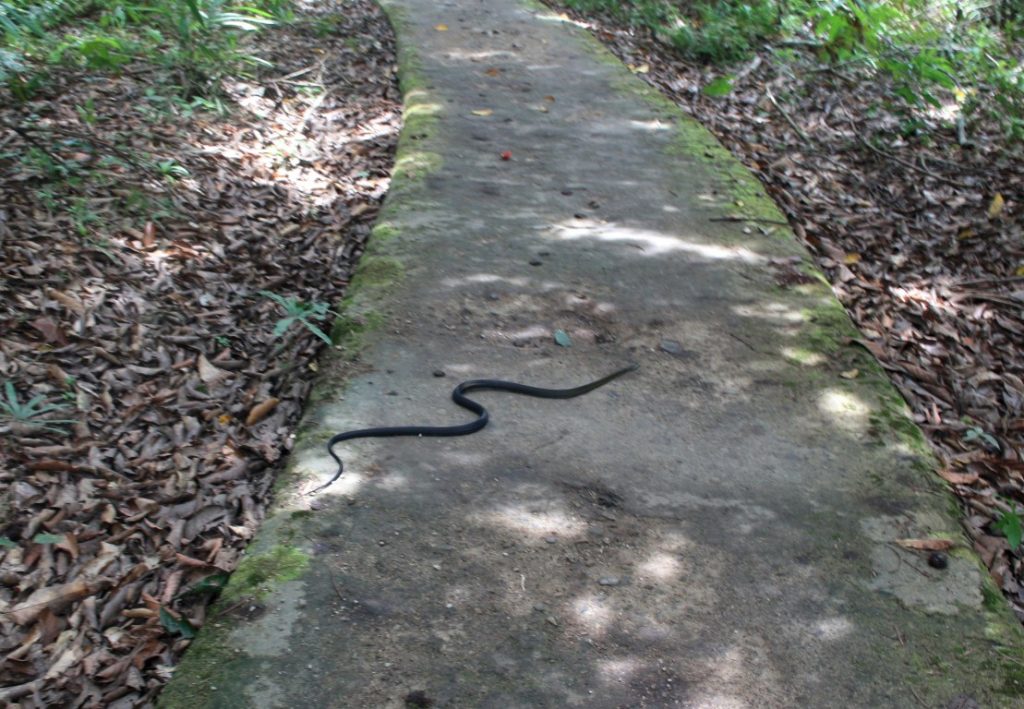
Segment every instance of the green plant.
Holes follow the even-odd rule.
[[[92,225],[99,223],[101,220],[99,215],[90,207],[89,200],[85,197],[77,197],[72,202],[69,209],[69,213],[73,224],[79,235],[84,237],[90,234],[92,230]]]
[[[298,322],[319,338],[329,345],[333,344],[329,336],[310,320],[323,320],[329,314],[337,314],[330,310],[326,303],[318,302],[309,303],[290,297],[284,297],[270,291],[260,290],[259,294],[273,301],[283,308],[286,316],[276,322],[273,333],[276,338],[284,334],[293,323]]]
[[[55,154],[33,144],[22,154],[19,161],[22,168],[26,173],[34,175],[47,181],[54,181],[66,179],[74,172],[76,167],[74,163],[62,159]]]
[[[31,541],[38,544],[53,544],[62,543],[66,541],[65,535],[57,535],[46,533],[38,533],[33,537]],[[8,537],[4,536],[0,536],[0,548],[17,548],[19,545]]]
[[[205,95],[228,72],[239,70],[244,63],[269,65],[264,61],[241,50],[239,44],[239,34],[255,32],[262,27],[275,24],[270,14],[257,8],[247,7],[242,12],[225,9],[220,0],[186,0],[182,3],[166,3],[160,6],[165,19],[173,32],[175,40],[172,50],[166,56],[168,62],[180,71],[185,98]]]
[[[980,440],[986,449],[999,451],[1000,445],[997,439],[977,426],[973,426],[964,434],[963,438],[964,442],[970,442]]]
[[[165,179],[172,180],[182,177],[189,177],[188,170],[173,160],[169,159],[156,162],[156,168]]]
[[[97,116],[95,108],[95,103],[94,98],[90,97],[81,105],[76,106],[76,111],[80,119],[84,123],[91,126],[97,122]]]
[[[694,6],[696,16],[677,20],[675,28],[669,34],[672,44],[685,55],[699,60],[715,63],[731,62],[744,58],[757,46],[778,33],[780,16],[776,3],[770,0],[761,0],[754,2],[738,2],[700,3]]]
[[[39,419],[47,414],[68,408],[66,404],[50,404],[42,403],[45,397],[37,394],[22,405],[12,382],[6,381],[4,385],[4,396],[0,398],[0,417],[8,421],[60,433],[65,433],[57,425],[75,423],[71,420]]]
[[[117,36],[96,33],[83,37],[69,36],[53,50],[49,58],[50,63],[66,61],[82,64],[89,69],[104,70],[115,70],[131,62],[133,48],[130,43]]]
[[[992,526],[999,531],[1005,536],[1012,552],[1021,546],[1022,539],[1024,539],[1024,525],[1019,514],[1012,511],[1007,511],[1002,513]]]
[[[4,82],[21,101],[31,97],[40,88],[45,64],[69,64],[99,71],[116,71],[139,59],[168,69],[161,83],[165,89],[176,82],[176,90],[187,98],[216,94],[222,77],[240,72],[248,65],[266,63],[245,51],[243,37],[277,21],[291,18],[291,0],[262,0],[244,7],[230,6],[223,0],[151,0],[143,4],[106,0],[0,0],[0,82]]]

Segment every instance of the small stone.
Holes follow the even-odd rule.
[[[489,292],[486,296],[488,300],[492,301],[496,301],[500,300],[500,294],[496,292]]]
[[[433,706],[434,702],[423,690],[415,690],[407,694],[405,698],[405,704],[407,707],[420,708],[424,708]]]
[[[928,561],[929,566],[938,569],[944,569],[948,567],[948,559],[947,555],[941,552],[936,551],[929,554]]]
[[[573,194],[573,190],[567,188],[561,190],[561,194],[565,196],[570,196]]]
[[[547,622],[552,625],[556,627],[560,624],[559,623],[558,620],[554,617],[549,615],[546,619]]]
[[[599,579],[599,585],[604,586],[617,586],[621,583],[621,579],[616,576],[604,576]]]
[[[438,378],[447,376],[446,375],[446,373],[442,370],[438,369],[433,371],[433,376]]]
[[[545,541],[549,544],[553,544],[557,543],[558,539],[557,536],[553,535],[548,535],[550,536],[545,537]]]
[[[542,261],[538,259],[532,259],[529,261],[529,265],[534,266],[539,266],[544,265]]]
[[[539,612],[543,612],[547,610],[545,605],[542,603],[537,603],[533,605],[533,610]]]

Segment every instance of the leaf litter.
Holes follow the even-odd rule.
[[[706,126],[759,178],[815,258],[864,338],[858,341],[880,361],[902,394],[940,461],[940,473],[960,498],[967,531],[997,586],[1003,590],[1018,618],[1024,622],[1024,551],[1020,546],[1020,515],[1024,513],[1024,246],[1024,162],[1020,143],[1009,140],[995,122],[975,118],[966,141],[961,127],[925,113],[900,114],[892,83],[859,67],[821,64],[810,52],[792,51],[792,63],[778,63],[767,46],[741,66],[722,71],[688,62],[640,27],[624,27],[606,15],[583,16],[553,2],[552,7],[585,23],[628,66],[650,66],[641,76]],[[838,364],[851,376],[850,362]]]
[[[54,76],[47,92],[24,104],[0,93],[2,125],[20,125],[35,114],[35,128],[55,137],[51,154],[18,159],[30,149],[18,133],[0,134],[0,357],[0,537],[0,705],[125,707],[150,705],[207,614],[207,608],[263,518],[275,473],[288,451],[323,343],[315,324],[341,297],[387,188],[401,118],[391,30],[377,6],[365,0],[323,3],[257,38],[252,49],[273,64],[256,78],[235,81],[225,87],[234,109],[229,116],[158,105],[146,91],[148,67],[100,78],[70,70]],[[168,180],[146,169],[144,155],[178,167]],[[103,147],[116,144],[132,161],[105,160]],[[72,169],[74,178],[53,187],[54,167]],[[75,107],[89,103],[96,123],[84,123]],[[276,300],[293,307],[288,328],[276,327],[289,315]]]

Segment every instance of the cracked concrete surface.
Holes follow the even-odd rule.
[[[763,220],[776,212],[713,142],[610,57],[586,33],[539,7],[495,0],[387,0],[405,57],[402,78],[411,110],[434,119],[406,130],[399,158],[405,166],[389,197],[374,255],[393,260],[402,277],[365,286],[348,307],[365,329],[358,350],[331,354],[274,512],[249,553],[256,557],[284,544],[309,556],[304,572],[251,588],[252,602],[206,626],[162,699],[165,706],[470,707],[875,707],[1020,706],[1018,630],[966,548],[952,552],[948,569],[936,569],[896,540],[942,536],[962,541],[951,501],[877,365],[843,339],[854,334],[827,287],[814,278],[790,232]],[[447,400],[452,386],[467,378],[499,378],[552,387],[573,387],[632,361],[642,368],[577,400],[552,402],[490,391],[479,396],[493,417],[487,429],[464,439],[363,439],[340,446],[347,474],[319,496],[304,495],[334,472],[322,444],[332,432],[378,425],[458,423],[469,416]],[[761,222],[714,221],[735,215],[761,217]],[[554,344],[558,329],[570,335],[571,348]]]

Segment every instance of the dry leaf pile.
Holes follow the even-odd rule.
[[[391,31],[376,5],[358,0],[321,4],[290,25],[274,28],[257,38],[254,50],[274,65],[260,77],[226,86],[234,107],[230,118],[165,106],[147,93],[149,68],[133,66],[121,76],[56,74],[46,92],[24,105],[0,94],[0,125],[19,126],[36,113],[31,133],[0,129],[0,403],[0,532],[0,705],[128,707],[150,703],[206,613],[207,604],[261,521],[276,467],[287,451],[322,342],[298,320],[277,336],[274,328],[287,313],[262,290],[294,303],[337,303],[386,189],[400,120]],[[33,414],[12,415],[11,401],[23,407],[34,397]],[[70,171],[72,179],[54,186],[54,170]]]
[[[922,130],[908,133],[906,117],[893,112],[892,86],[877,77],[845,67],[824,66],[808,55],[787,66],[774,61],[770,49],[731,71],[733,90],[724,99],[707,97],[700,90],[721,73],[683,61],[664,45],[639,31],[617,27],[612,19],[585,18],[601,39],[627,63],[703,123],[758,176],[788,216],[797,235],[808,245],[865,338],[861,341],[888,370],[941,461],[941,473],[964,502],[967,529],[995,581],[1024,622],[1024,559],[1020,548],[1013,550],[996,524],[1005,513],[1024,504],[1024,316],[1024,167],[1020,145],[1006,141],[998,127],[984,122],[970,127],[965,140],[939,118],[917,113]]]

